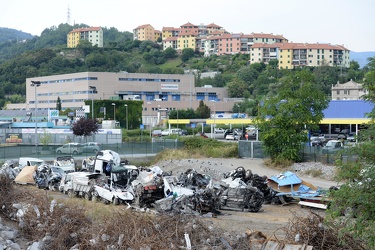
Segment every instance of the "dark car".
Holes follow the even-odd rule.
[[[180,130],[182,131],[178,134],[181,135],[188,135],[188,131],[186,130]]]

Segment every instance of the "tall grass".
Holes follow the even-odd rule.
[[[198,137],[189,137],[184,139],[184,147],[180,149],[167,149],[157,154],[153,161],[153,163],[164,160],[175,159],[200,158],[232,158],[238,156],[238,143],[221,142],[213,139],[202,138]]]

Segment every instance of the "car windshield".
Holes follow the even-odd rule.
[[[332,141],[328,141],[330,142],[327,142],[326,147],[331,148],[335,147],[336,143],[337,142]]]
[[[65,173],[64,170],[58,167],[51,167],[51,169],[53,173],[57,173],[64,174]]]

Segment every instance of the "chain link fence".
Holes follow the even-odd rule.
[[[350,155],[345,148],[331,151],[327,153],[323,151],[321,146],[316,146],[304,145],[300,153],[302,162],[320,162],[324,164],[333,164],[339,159],[344,161],[344,162],[348,161],[352,161],[356,160],[356,156]],[[238,152],[240,158],[259,158],[263,159],[268,157],[267,153],[263,151],[262,141],[250,141],[240,140],[239,143]]]
[[[101,150],[112,150],[120,154],[121,158],[129,158],[148,157],[153,156],[163,150],[168,148],[173,149],[179,148],[183,146],[183,143],[175,139],[153,139],[152,142],[128,142],[105,144],[100,144]],[[26,144],[2,144],[0,148],[0,161],[4,162],[7,160],[17,160],[21,157],[30,157],[42,159],[50,161],[61,155],[57,153],[57,148],[63,146],[50,144],[46,146],[38,145],[38,146]],[[72,155],[76,158],[85,158],[96,155],[93,151],[91,152],[84,152],[80,154],[74,155],[73,152],[64,153],[63,155]]]

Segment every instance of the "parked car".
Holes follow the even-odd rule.
[[[221,128],[215,128],[214,131],[214,133],[225,133],[225,129]]]
[[[239,134],[235,132],[231,133],[228,133],[225,138],[227,140],[240,140],[241,138],[241,134]]]
[[[169,136],[171,133],[169,129],[164,129],[166,130],[162,130],[161,133],[162,136]]]
[[[161,137],[162,135],[162,130],[153,130],[152,132],[152,136],[157,137]]]
[[[56,149],[56,154],[71,154],[75,155],[84,153],[83,152],[83,149],[82,144],[78,143],[69,143],[57,148]]]
[[[208,137],[205,133],[201,132],[199,132],[195,135],[197,136],[200,136],[204,138],[208,138]]]
[[[324,142],[324,139],[323,139],[319,137],[311,137],[310,140],[310,145],[313,146],[323,146]]]
[[[332,154],[338,151],[339,150],[343,149],[343,143],[339,140],[329,140],[326,144],[322,149],[322,153],[327,154]]]
[[[181,130],[180,134],[178,135],[188,135],[188,131],[186,130]]]
[[[323,146],[324,142],[325,142],[325,138],[324,134],[314,133],[310,136],[310,145],[313,146]]]
[[[97,142],[85,142],[87,143],[82,143],[83,152],[93,153],[97,154],[96,153],[101,150],[101,144]]]
[[[349,133],[347,137],[347,141],[352,142],[356,142],[356,134],[354,133]]]

